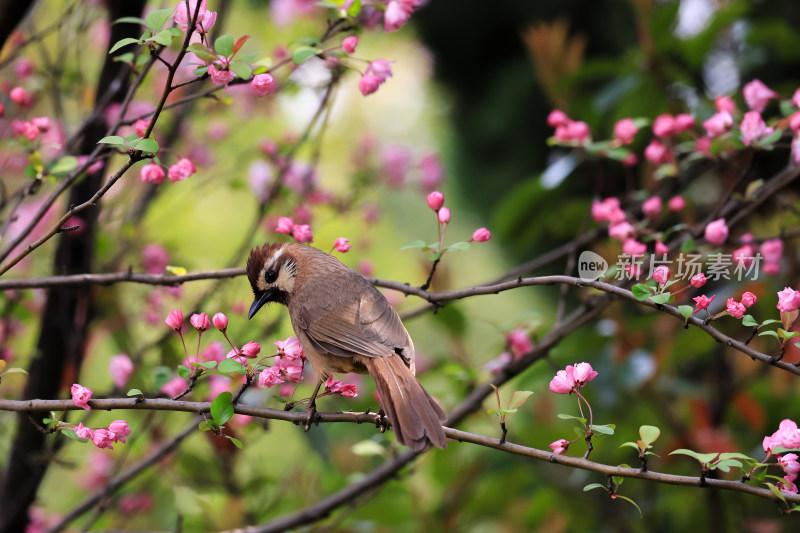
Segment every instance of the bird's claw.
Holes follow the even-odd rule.
[[[384,433],[388,427],[388,423],[384,412],[381,407],[377,413],[376,428],[379,428],[381,433]]]

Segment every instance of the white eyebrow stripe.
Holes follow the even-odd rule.
[[[268,260],[265,264],[265,266],[269,266],[273,265],[282,254],[284,250],[284,247],[281,247],[273,253],[273,254]]]

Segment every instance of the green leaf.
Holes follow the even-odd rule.
[[[622,444],[618,447],[629,447],[633,448],[637,450],[640,450],[639,445],[633,442],[627,442]]]
[[[694,250],[695,248],[694,238],[690,237],[682,244],[680,252],[684,253],[688,253]]]
[[[599,483],[593,483],[586,485],[583,489],[583,491],[587,491],[597,489],[602,489],[606,490],[605,486]]]
[[[184,34],[183,33],[179,28],[174,27],[170,27],[165,31],[169,31],[172,35],[174,37],[180,36]]]
[[[775,323],[779,323],[782,321],[775,319],[768,319],[761,323],[761,327]]]
[[[172,33],[167,29],[158,32],[150,39],[163,46],[168,46],[171,44],[173,37]]]
[[[157,154],[160,148],[156,140],[151,138],[146,138],[148,139],[143,139],[136,145],[136,149],[141,151],[144,153]]]
[[[119,136],[110,136],[100,139],[96,144],[108,144],[114,146],[124,146],[125,142],[123,138]]]
[[[496,411],[495,410],[490,408],[490,409],[487,410],[487,414],[494,415],[500,415],[500,413]]]
[[[219,372],[226,373],[236,372],[242,374],[246,373],[246,367],[237,361],[231,358],[228,358],[221,362],[220,362],[217,368]]]
[[[777,333],[778,331],[778,335],[782,338],[787,339],[795,337],[800,336],[800,332],[794,331],[788,332],[782,329],[783,328],[778,328]]]
[[[244,79],[248,79],[252,74],[252,68],[247,64],[243,62],[239,61],[235,61],[230,64],[230,70],[234,72],[239,78]]]
[[[693,307],[689,305],[679,305],[678,309],[683,317],[687,320],[691,317],[694,311]]]
[[[237,448],[242,449],[243,447],[243,443],[238,439],[234,437],[227,435],[224,436],[229,439]]]
[[[209,67],[206,66],[195,69],[193,72],[194,75],[198,77],[206,74],[208,70],[208,68]]]
[[[615,425],[613,424],[608,424],[604,425],[593,425],[589,427],[594,433],[602,435],[614,435]]]
[[[127,52],[114,57],[112,61],[128,63],[132,61],[134,61],[133,60],[135,56],[132,52]]]
[[[123,47],[135,43],[139,43],[139,40],[134,38],[123,38],[113,45],[111,49],[109,50],[109,54],[113,53]]]
[[[311,57],[318,55],[322,53],[321,49],[308,46],[299,46],[293,50],[291,55],[292,61],[296,64],[301,64],[307,60]]]
[[[369,439],[358,442],[350,448],[355,455],[364,456],[383,456],[385,453],[385,449],[380,444],[373,440]]]
[[[458,251],[465,251],[469,249],[470,247],[470,243],[466,242],[457,242],[447,247],[447,252]]]
[[[116,20],[111,24],[129,23],[133,23],[142,25],[146,27],[146,21],[138,17],[133,17],[129,16],[127,17],[122,17]]]
[[[742,320],[742,325],[745,326],[751,327],[755,327],[759,326],[758,322],[750,315],[744,315],[744,316]]]
[[[719,457],[720,461],[724,460],[735,459],[747,460],[756,461],[756,460],[746,455],[741,453],[731,452],[721,453]]]
[[[210,411],[213,419],[218,425],[222,425],[232,417],[234,413],[234,408],[232,402],[232,394],[227,391],[221,393],[212,401]]]
[[[668,455],[686,455],[694,458],[702,464],[707,464],[716,459],[719,453],[707,453],[703,454],[686,449],[678,449],[673,451]]]
[[[507,416],[511,414],[513,414],[517,412],[517,409],[500,409],[500,414],[503,416]]]
[[[734,467],[741,468],[743,464],[739,461],[734,459],[730,459],[726,460],[720,461],[711,466],[712,470],[715,468],[724,472],[730,472],[730,467]]]
[[[216,53],[200,43],[191,43],[187,49],[188,52],[192,52],[200,59],[206,61],[213,61],[219,58]]]
[[[347,15],[354,18],[358,16],[362,9],[362,0],[354,0],[350,5],[347,11]]]
[[[141,390],[137,389],[133,388],[135,389],[131,389],[127,392],[127,396],[129,397],[134,396],[142,396],[143,394]]]
[[[776,338],[776,339],[779,338],[778,333],[774,331],[763,331],[758,334],[758,336],[772,336]]]
[[[227,34],[221,36],[215,40],[214,47],[215,51],[220,55],[227,57],[233,55],[234,39],[232,35]]]
[[[569,420],[577,420],[583,423],[586,423],[587,419],[578,417],[572,415],[564,414],[559,414],[557,415],[560,419]]]
[[[766,482],[766,484],[771,492],[776,495],[779,499],[785,503],[786,503],[786,501],[785,497],[777,487],[771,483]]]
[[[196,363],[198,362],[192,363],[192,366],[204,368],[205,369],[210,370],[214,369],[217,365],[217,361],[207,361],[209,362]]]
[[[642,512],[640,508],[636,503],[635,501],[628,497],[617,494],[616,496],[619,500],[620,499],[624,500],[630,503],[639,511],[640,517],[643,517]]]
[[[639,429],[639,434],[641,438],[642,442],[649,446],[651,444],[657,440],[660,435],[660,430],[658,427],[646,425],[642,425]]]
[[[10,367],[12,368],[7,368],[2,374],[4,375],[17,373],[28,374],[27,371],[21,368],[15,367]]]
[[[533,391],[515,391],[511,396],[509,403],[509,408],[516,409],[523,405],[533,393]]]
[[[201,431],[206,431],[210,430],[210,428],[206,420],[202,420],[198,425],[198,429]]]
[[[665,304],[670,302],[673,298],[672,294],[668,292],[666,292],[656,295],[649,296],[649,300],[657,304]]]
[[[178,365],[177,370],[178,373],[180,377],[184,378],[188,378],[191,373],[190,369],[184,365]]]
[[[423,240],[416,240],[408,243],[404,246],[399,249],[402,250],[412,248],[422,248],[424,249],[428,247],[427,243]]]
[[[429,258],[429,261],[433,262],[439,259],[444,252],[446,250],[441,250],[437,252]]]
[[[632,286],[631,290],[636,299],[640,301],[643,301],[649,298],[652,294],[652,290],[646,285],[640,283]]]
[[[145,18],[145,24],[152,33],[158,32],[164,25],[169,17],[174,12],[175,8],[169,8],[167,9],[153,11],[147,14]]]
[[[61,430],[61,432],[64,435],[70,438],[79,442],[83,442],[84,443],[88,441],[88,439],[83,439],[79,438],[73,430],[65,429]]]

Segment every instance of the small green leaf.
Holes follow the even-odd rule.
[[[221,36],[215,40],[214,47],[215,51],[220,55],[227,57],[233,55],[234,39],[232,35],[227,34]]]
[[[364,456],[383,456],[385,453],[385,449],[378,443],[373,440],[368,439],[359,442],[353,445],[351,449],[355,455]]]
[[[3,375],[18,373],[24,374],[28,375],[27,371],[21,368],[16,367],[12,367],[7,369],[3,372]]]
[[[223,361],[219,363],[218,368],[217,368],[219,372],[226,373],[236,372],[242,374],[246,373],[246,367],[237,361],[231,358],[228,358]]]
[[[726,460],[723,460],[716,463],[709,468],[715,468],[724,472],[730,472],[730,467],[734,467],[741,468],[743,464],[739,461],[734,459],[730,459]]]
[[[160,31],[154,35],[154,36],[150,39],[163,46],[168,46],[171,44],[173,37],[172,33],[167,29]]]
[[[682,316],[687,320],[691,317],[694,311],[693,307],[689,305],[679,305],[678,309]]]
[[[690,237],[682,244],[680,252],[684,253],[688,253],[694,250],[695,248],[694,238]]]
[[[560,419],[569,420],[577,420],[583,423],[586,423],[587,419],[578,417],[572,415],[564,414],[559,414],[557,415]]]
[[[649,300],[657,304],[665,304],[670,302],[673,298],[671,293],[666,292],[656,295],[649,296]]]
[[[517,409],[500,409],[500,414],[504,416],[509,416],[507,415],[513,414],[517,412]]]
[[[107,136],[97,141],[97,144],[108,144],[114,146],[124,146],[125,142],[123,138],[119,136]]]
[[[252,68],[247,64],[243,62],[239,61],[235,61],[230,64],[230,70],[234,72],[239,78],[244,79],[248,79],[252,74]]]
[[[142,396],[143,394],[141,390],[137,389],[133,388],[135,389],[131,389],[127,392],[127,396],[129,397],[134,396]]]
[[[755,327],[759,326],[758,322],[752,316],[748,314],[743,316],[742,323],[743,326],[751,327]]]
[[[318,55],[322,53],[321,49],[308,46],[299,46],[293,50],[291,55],[292,61],[296,64],[301,64],[310,58],[314,56]]]
[[[761,327],[775,323],[779,323],[782,321],[775,319],[768,319],[761,323]]]
[[[213,419],[218,425],[222,425],[232,417],[234,413],[234,408],[232,402],[232,394],[227,391],[221,393],[212,401],[210,411]]]
[[[618,447],[630,447],[635,449],[640,450],[639,445],[633,442],[627,442],[622,444]]]
[[[111,24],[129,23],[133,23],[142,25],[146,27],[146,21],[138,17],[126,16],[128,17],[122,17],[116,20]]]
[[[643,442],[648,446],[657,440],[660,435],[660,430],[658,427],[646,425],[642,425],[639,429],[639,434]]]
[[[88,441],[88,439],[83,439],[79,438],[73,430],[65,429],[61,430],[61,432],[64,435],[70,438],[79,442],[83,442],[84,443]]]
[[[217,365],[217,361],[207,361],[209,362],[196,363],[198,362],[192,363],[192,366],[204,368],[205,369],[210,370],[214,369]]]
[[[166,9],[154,11],[147,14],[145,18],[145,25],[147,26],[151,33],[156,33],[162,28],[170,16],[174,12],[175,8],[170,8]],[[189,17],[193,16],[193,12]]]
[[[640,301],[644,301],[652,295],[652,289],[646,285],[640,283],[632,286],[631,290],[635,298]]]
[[[764,331],[759,333],[758,336],[772,336],[776,338],[776,339],[779,338],[778,333],[770,330],[771,331]]]
[[[500,415],[500,413],[496,411],[495,410],[490,408],[490,409],[487,410],[487,414],[494,415]]]
[[[234,437],[227,435],[224,436],[229,439],[237,448],[242,449],[243,447],[243,443],[238,439]]]
[[[184,378],[188,378],[191,373],[190,369],[184,365],[178,365],[177,370],[178,373],[180,377]]]
[[[416,240],[408,243],[404,246],[399,249],[402,250],[412,248],[427,248],[428,246],[426,242],[422,240]]]
[[[113,47],[109,50],[109,54],[113,53],[123,47],[135,43],[139,43],[139,40],[134,38],[123,38],[112,46]]]
[[[362,0],[353,0],[347,10],[347,15],[354,18],[358,16],[362,9]]]
[[[446,250],[441,250],[437,252],[429,258],[429,261],[433,262],[439,259],[444,252]]]
[[[156,154],[159,150],[159,146],[156,140],[151,138],[146,138],[148,139],[143,139],[136,145],[136,149],[141,151],[144,153]]]
[[[200,59],[206,61],[213,61],[219,58],[216,53],[200,43],[191,43],[187,49],[188,52],[192,52]]]
[[[43,424],[48,425],[52,423],[53,421],[53,419],[49,418],[43,418],[42,421]]]
[[[596,434],[603,435],[614,435],[615,425],[613,424],[607,424],[605,425],[593,425],[589,428]]]
[[[198,425],[198,429],[201,431],[206,431],[210,430],[206,420],[202,420]]]
[[[779,499],[785,503],[786,503],[786,501],[785,497],[777,487],[771,483],[766,482],[766,484],[771,492],[776,495]]]
[[[128,53],[121,54],[113,58],[113,61],[127,63],[132,62],[135,56],[132,52],[126,52]]]
[[[685,449],[678,449],[673,451],[668,455],[686,455],[694,458],[704,465],[709,463],[716,459],[719,453],[708,453],[704,454],[696,452],[691,450]]]
[[[208,66],[206,66],[195,69],[193,72],[194,75],[200,77],[198,76],[202,76],[206,74],[208,70]]]
[[[778,335],[782,338],[787,339],[795,337],[800,336],[800,332],[794,331],[788,332],[782,329],[783,328],[778,328]]]
[[[624,500],[630,503],[639,511],[640,517],[643,517],[642,512],[640,508],[636,503],[635,501],[628,497],[617,494],[616,496],[619,500],[620,499]]]
[[[756,460],[746,455],[741,453],[732,452],[722,453],[718,456],[721,461],[723,460],[736,459],[756,461]]]
[[[469,249],[470,247],[470,243],[466,242],[457,242],[447,247],[447,252],[458,251],[465,251]]]
[[[509,407],[514,409],[518,408],[524,404],[533,393],[533,391],[515,391],[511,396],[509,403]]]
[[[587,491],[597,489],[602,489],[606,490],[605,486],[599,483],[593,483],[586,485],[583,489],[583,491]]]

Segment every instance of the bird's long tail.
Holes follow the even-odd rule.
[[[393,355],[388,357],[364,358],[369,373],[376,383],[383,408],[391,421],[398,442],[417,452],[425,451],[432,445],[442,449],[446,447],[446,438],[441,422],[446,419],[446,415],[406,366],[399,355]]]

